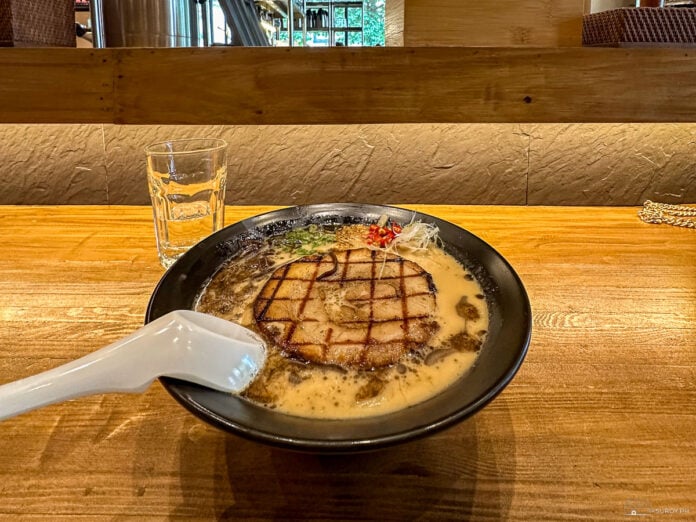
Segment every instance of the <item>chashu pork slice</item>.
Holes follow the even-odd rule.
[[[391,365],[407,353],[425,346],[439,327],[434,318],[436,307],[436,290],[430,275],[416,263],[398,256],[365,248],[310,255],[277,269],[262,289],[254,304],[254,318],[260,330],[270,343],[279,347],[284,354],[302,360],[316,363],[337,365],[347,368],[371,369]]]

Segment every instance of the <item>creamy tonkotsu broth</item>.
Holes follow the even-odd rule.
[[[417,264],[432,277],[436,305],[432,311],[432,322],[437,325],[426,343],[403,355],[396,362],[377,368],[366,368],[309,362],[294,354],[294,358],[266,338],[269,350],[266,367],[243,395],[249,400],[284,413],[305,417],[332,419],[355,418],[385,414],[417,404],[443,391],[469,370],[475,361],[488,329],[488,310],[482,288],[473,276],[449,254],[432,242],[424,249],[389,248],[390,253]],[[254,316],[254,304],[265,286],[274,286],[270,276],[282,265],[302,257],[309,252],[333,252],[365,247],[366,226],[357,225],[342,228],[334,235],[319,235],[319,241],[310,241],[309,250],[304,244],[290,253],[276,243],[259,242],[250,245],[248,250],[230,262],[215,275],[199,297],[197,310],[219,316],[238,323],[263,334]],[[384,249],[375,248],[375,267],[380,267],[379,256],[384,256]],[[305,323],[302,327],[313,328],[313,323]],[[330,306],[317,297],[323,306]]]

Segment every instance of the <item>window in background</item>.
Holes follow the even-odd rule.
[[[319,47],[332,46],[385,46],[385,0],[306,0],[304,16],[295,18],[294,35],[294,45]],[[277,45],[288,45],[288,35],[287,18],[283,18],[277,22],[278,30]]]
[[[293,46],[311,46],[316,47],[339,46],[385,46],[385,0],[307,0],[303,2],[292,2],[294,15]],[[258,21],[269,42],[273,46],[289,46],[288,16],[287,9],[289,2],[282,0],[255,0]],[[220,0],[211,0],[210,32],[213,45],[234,45],[234,39],[226,22],[223,10],[220,6]]]

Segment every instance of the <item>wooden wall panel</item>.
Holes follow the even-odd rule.
[[[253,48],[60,50],[14,49],[0,50],[0,123],[228,124],[441,123],[460,122],[696,122],[696,52],[685,49],[493,48],[343,48],[321,49]]]
[[[0,48],[0,122],[52,123],[57,122],[104,123],[113,121],[113,80],[114,64],[111,52],[55,48],[47,49],[24,49]]]
[[[499,0],[495,2],[476,0],[405,0],[404,29],[404,46],[580,46],[582,41],[582,17],[584,10],[584,0],[557,0],[539,1]]]
[[[640,49],[424,48],[251,49],[177,49],[166,51],[137,50],[119,51],[119,68],[116,83],[116,123],[258,124],[508,122],[621,122],[696,121],[696,52],[674,49]],[[629,84],[642,86],[638,89],[619,88]]]
[[[404,0],[387,0],[385,7],[385,41],[387,46],[404,46]]]

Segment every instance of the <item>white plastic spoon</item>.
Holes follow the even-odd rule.
[[[145,391],[158,376],[178,378],[225,392],[239,393],[252,381],[265,363],[266,352],[263,340],[251,331],[241,326],[213,316],[191,311],[180,310],[169,313],[151,322],[127,337],[79,359],[40,374],[0,386],[0,420],[51,404],[86,395],[114,392],[139,393]]]

